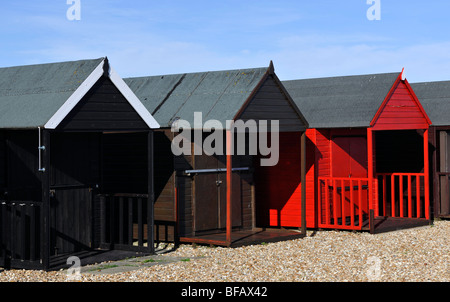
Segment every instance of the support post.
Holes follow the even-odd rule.
[[[50,131],[43,129],[41,146],[38,147],[46,146],[38,152],[42,152],[41,158],[42,162],[41,179],[42,203],[42,214],[41,212],[43,222],[42,239],[41,247],[42,251],[41,253],[44,270],[50,269],[51,242],[50,223],[50,189],[49,185],[50,181],[49,177],[50,173]]]
[[[306,235],[306,228],[307,230],[306,221],[306,132],[303,132],[301,138],[301,231],[303,235]]]
[[[232,228],[232,159],[233,139],[231,130],[226,130],[226,158],[227,170],[226,174],[227,186],[227,190],[226,194],[227,198],[227,210],[226,231],[226,237],[227,245],[231,247],[232,240],[231,236]]]
[[[423,136],[424,144],[424,196],[425,218],[430,220],[430,216],[429,187],[429,154],[428,137],[429,129],[425,129]]]
[[[148,189],[147,212],[147,247],[150,253],[155,253],[154,242],[154,204],[155,200],[154,187],[154,142],[153,144],[154,138],[154,134],[152,130],[149,130],[147,138],[148,136],[147,142],[148,150],[147,154],[148,154]]]
[[[373,178],[374,174],[373,159],[373,131],[370,127],[367,130],[367,141],[368,147],[367,145],[368,159],[368,182],[369,180],[368,189],[369,194],[368,203],[368,209],[369,211],[373,209],[374,209],[373,200],[374,200],[373,191],[373,187],[374,183]],[[376,204],[376,213],[377,217],[379,214],[378,207]]]

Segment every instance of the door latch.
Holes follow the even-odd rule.
[[[220,186],[222,183],[222,181],[221,180],[217,180],[216,182],[216,186]]]

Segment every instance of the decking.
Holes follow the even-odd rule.
[[[256,228],[249,230],[233,230],[231,234],[231,244],[226,241],[226,231],[210,234],[205,234],[188,237],[180,237],[180,243],[190,243],[205,244],[221,246],[232,247],[232,248],[257,244],[290,240],[298,239],[305,237],[305,234],[300,231],[295,229],[273,228]]]

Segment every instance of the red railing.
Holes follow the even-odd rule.
[[[368,194],[369,178],[349,178],[327,177],[319,177],[319,184],[318,195],[319,201],[318,206],[319,216],[319,227],[324,228],[349,229],[354,230],[361,230],[364,224],[364,221],[368,219],[368,215],[369,209],[368,204],[369,198]]]
[[[428,200],[425,196],[425,173],[377,173],[376,178],[378,182],[379,189],[378,202],[375,207],[375,212],[377,216],[385,216],[405,218],[424,218],[429,219]]]

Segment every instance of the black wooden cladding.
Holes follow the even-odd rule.
[[[247,107],[238,118],[244,120],[254,120],[258,122],[262,120],[269,121],[268,125],[270,126],[270,121],[275,120],[279,121],[279,130],[282,132],[305,131],[306,127],[291,103],[290,105],[287,97],[271,75],[266,80],[258,91],[254,96]]]
[[[0,216],[1,222],[0,243],[2,248],[0,250],[0,265],[6,267],[13,266],[17,268],[42,268],[40,261],[42,255],[41,234],[41,214],[42,204],[38,202],[6,201],[0,201]]]
[[[67,131],[80,131],[117,130],[121,131],[128,130],[145,130],[149,129],[147,125],[126,99],[115,86],[110,79],[102,78],[91,89],[59,125],[57,129]]]
[[[6,198],[9,200],[16,200],[35,201],[41,199],[41,185],[40,174],[38,171],[38,154],[37,150],[38,140],[38,135],[37,130],[33,131],[14,131],[6,132],[4,136],[6,147],[6,170],[7,175],[6,180],[7,194]]]

